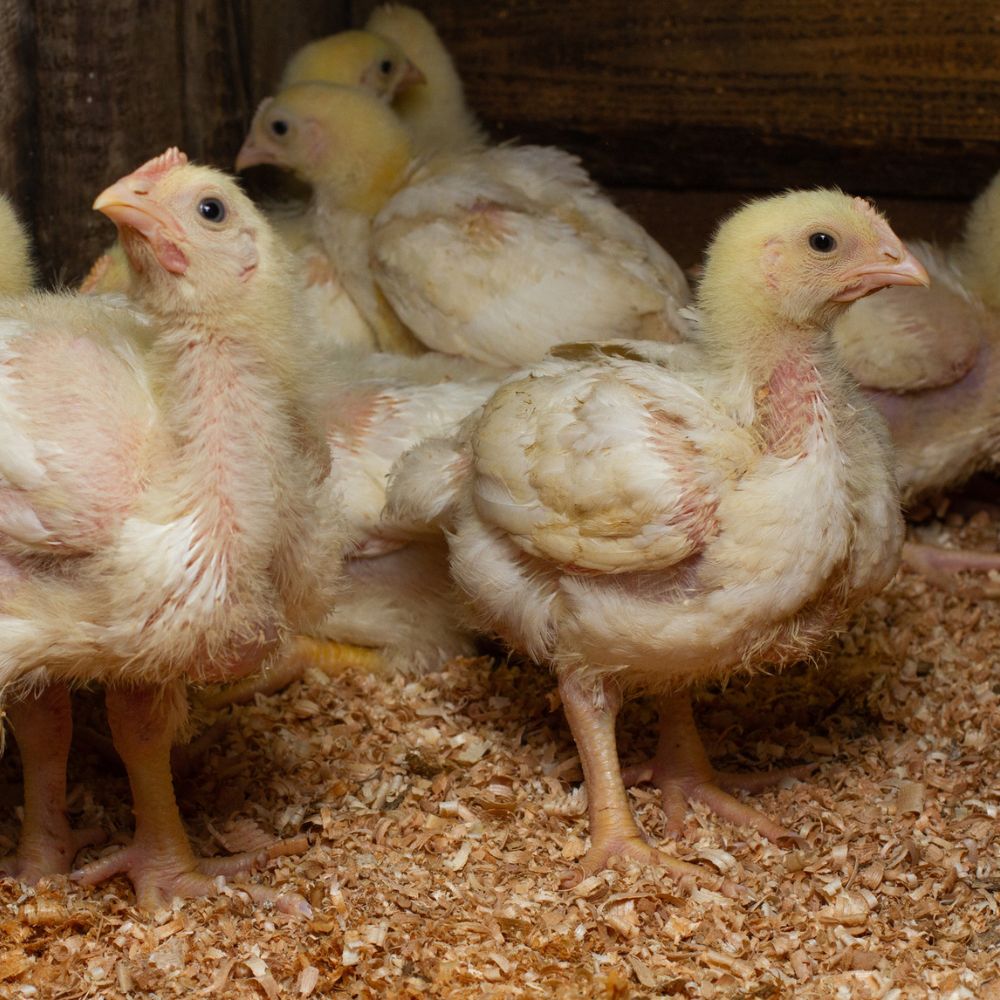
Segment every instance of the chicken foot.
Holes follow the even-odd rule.
[[[384,660],[376,649],[298,635],[290,644],[286,652],[266,671],[243,679],[231,685],[210,688],[196,695],[197,702],[202,708],[217,709],[230,705],[248,702],[257,694],[268,695],[278,692],[302,677],[307,667],[313,667],[330,676],[338,676],[348,669],[355,667],[374,673],[385,670]]]
[[[595,704],[595,691],[584,687],[570,674],[560,677],[559,686],[563,707],[579,752],[587,791],[591,846],[579,864],[584,876],[605,869],[613,857],[627,857],[644,864],[662,866],[677,880],[688,877],[704,880],[709,873],[693,865],[668,856],[649,844],[640,829],[631,808],[621,774],[615,738],[615,722],[622,703],[622,695],[613,681],[604,681],[602,705]],[[563,880],[563,887],[568,888],[580,880],[580,876],[573,874]]]
[[[950,549],[927,543],[906,542],[903,551],[903,562],[936,585],[948,590],[956,590],[954,574],[965,571],[984,572],[1000,569],[1000,553],[961,549]],[[970,589],[974,590],[976,596],[993,598],[1000,597],[1000,585],[982,586],[973,585]]]
[[[75,879],[85,885],[94,885],[116,874],[125,873],[134,885],[139,908],[152,911],[167,906],[174,897],[186,898],[214,894],[220,890],[216,878],[250,871],[283,852],[280,844],[262,852],[254,852],[222,858],[198,858],[193,853],[180,816],[173,789],[170,762],[172,739],[186,713],[185,690],[180,683],[169,689],[147,686],[109,688],[106,695],[107,709],[114,744],[126,766],[133,797],[135,832],[132,844],[73,873]],[[276,890],[256,885],[241,886],[256,903],[271,903],[283,911],[308,915],[311,911],[305,900],[296,893],[279,894]]]
[[[688,801],[700,801],[721,818],[737,825],[755,829],[770,841],[789,847],[798,840],[795,834],[775,823],[762,813],[733,797],[728,790],[756,791],[774,784],[788,776],[803,777],[811,770],[810,766],[748,775],[730,774],[716,771],[711,765],[694,721],[690,696],[684,693],[658,698],[659,734],[657,750],[650,761],[623,770],[623,780],[627,786],[650,781],[660,789],[667,832],[675,836],[682,834]]]
[[[61,684],[54,684],[11,704],[6,711],[22,758],[24,793],[24,814],[17,850],[13,856],[0,861],[0,871],[33,885],[42,876],[69,873],[76,853],[83,847],[101,841],[105,834],[98,828],[72,830],[66,815],[66,770],[72,733],[72,713],[68,688]]]

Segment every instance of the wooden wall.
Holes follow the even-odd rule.
[[[914,229],[951,233],[965,203],[1000,166],[1000,7],[993,3],[952,0],[813,1],[667,0],[512,0],[483,4],[466,0],[418,0],[455,55],[472,104],[495,136],[556,143],[571,149],[672,247],[699,242],[718,213],[748,192],[823,182],[878,196],[912,217]],[[35,230],[45,273],[75,280],[112,231],[88,206],[102,186],[174,142],[199,159],[225,166],[230,163],[255,104],[269,91],[288,53],[311,37],[365,21],[372,0],[175,0],[0,0],[0,74],[6,99],[0,106],[0,186],[12,193]]]

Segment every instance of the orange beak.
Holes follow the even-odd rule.
[[[879,249],[879,259],[855,270],[846,277],[847,287],[832,300],[839,302],[851,302],[891,285],[908,285],[929,286],[930,279],[922,263],[898,240],[884,242]]]
[[[188,259],[177,244],[177,240],[183,240],[184,235],[173,215],[149,195],[153,185],[149,177],[136,172],[110,186],[97,197],[92,207],[106,215],[120,230],[124,227],[135,231],[149,244],[163,269],[174,274],[184,274],[188,266]]]

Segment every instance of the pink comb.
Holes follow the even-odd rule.
[[[132,173],[131,177],[143,177],[151,179],[158,179],[176,168],[187,164],[188,160],[187,156],[176,147],[170,147],[165,152],[143,164]]]

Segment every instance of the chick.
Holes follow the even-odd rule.
[[[72,831],[66,813],[66,766],[72,731],[71,709],[68,687],[56,682],[29,692],[6,707],[7,721],[19,747],[25,774],[23,820],[17,849],[14,856],[0,860],[0,870],[31,884],[43,876],[68,872],[75,854],[81,847],[100,839],[100,831],[95,829]],[[0,297],[27,296],[34,281],[29,234],[19,221],[9,199],[0,195]],[[15,303],[7,302],[7,311],[16,308]]]
[[[435,29],[423,14],[408,5],[391,3],[375,8],[366,25],[366,30],[398,43],[421,70],[425,79],[423,84],[401,90],[391,105],[412,133],[415,151],[421,154],[442,150],[458,151],[482,146],[486,140],[481,127],[467,105],[461,80],[448,53]]]
[[[897,472],[904,504],[962,483],[976,471],[997,468],[1000,451],[1000,282],[997,260],[997,233],[1000,229],[1000,174],[971,206],[962,240],[948,251],[922,242],[911,246],[934,279],[929,289],[896,288],[867,300],[851,308],[835,326],[835,342],[846,365],[887,420],[897,453]],[[1000,555],[940,549],[935,546],[908,544],[904,560],[932,576],[964,569],[1000,569]]]
[[[698,297],[701,336],[696,344],[673,346],[624,341],[560,347],[549,359],[509,378],[454,441],[403,458],[389,498],[390,513],[447,525],[453,574],[484,626],[556,672],[563,705],[580,754],[588,794],[592,844],[581,864],[585,873],[601,869],[615,854],[664,865],[679,876],[692,868],[665,856],[645,842],[629,806],[615,747],[615,719],[625,695],[647,691],[659,696],[662,739],[646,774],[660,787],[667,815],[691,796],[777,840],[786,831],[721,792],[691,721],[688,690],[698,682],[810,657],[860,600],[884,587],[895,571],[903,536],[885,428],[843,371],[829,348],[828,328],[847,303],[886,285],[926,283],[926,273],[867,202],[830,191],[794,192],[746,205],[719,228],[709,249]]]
[[[671,257],[599,191],[574,158],[554,148],[507,146],[464,153],[440,153],[422,162],[413,158],[412,142],[397,115],[363,91],[315,83],[295,86],[261,105],[236,163],[238,169],[259,163],[273,163],[293,170],[313,186],[318,231],[337,270],[364,314],[370,317],[383,295],[404,325],[427,347],[502,367],[536,361],[555,345],[573,339],[626,336],[672,341],[688,330],[680,310],[690,297],[685,277]],[[361,273],[356,265],[370,261],[374,272]]]
[[[413,8],[402,4],[386,4],[375,9],[363,30],[346,31],[308,43],[290,59],[282,75],[279,90],[304,82],[321,82],[361,87],[392,106],[410,131],[415,149],[420,153],[478,147],[485,141],[480,127],[466,104],[461,80],[437,32],[424,15]]]
[[[327,459],[309,403],[315,364],[300,347],[287,254],[232,178],[193,164],[173,148],[105,190],[94,205],[114,221],[131,264],[132,290],[143,313],[77,295],[41,295],[3,308],[0,328],[6,376],[0,383],[6,449],[0,467],[0,569],[0,685],[7,700],[41,683],[104,683],[113,740],[129,774],[137,826],[131,845],[73,874],[87,885],[124,871],[133,882],[140,907],[155,908],[175,898],[214,892],[215,876],[245,870],[260,858],[196,859],[183,830],[170,779],[169,748],[186,712],[186,683],[237,676],[257,668],[289,631],[306,629],[326,614],[344,540],[326,491]],[[297,911],[306,906],[299,897],[252,886],[251,894]]]
[[[316,40],[303,46],[289,60],[282,74],[279,89],[303,82],[319,81],[363,88],[391,104],[410,88],[426,83],[425,75],[394,40],[367,31],[349,30]]]

